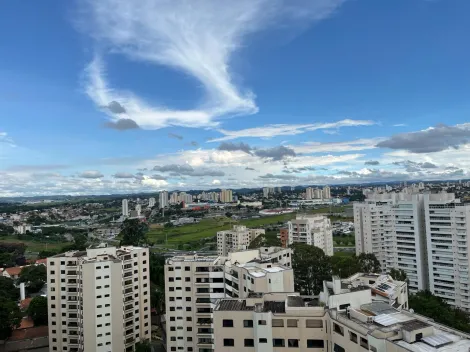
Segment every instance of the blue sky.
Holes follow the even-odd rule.
[[[189,1],[143,0],[88,0],[70,1],[48,0],[47,4],[36,2],[1,1],[0,6],[0,33],[4,33],[0,49],[0,196],[55,194],[91,194],[224,187],[232,188],[289,185],[362,183],[374,181],[456,179],[469,178],[470,126],[468,115],[470,108],[470,49],[466,35],[470,32],[469,1],[419,0],[241,0],[236,2],[216,0]]]

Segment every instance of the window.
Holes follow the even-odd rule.
[[[366,348],[364,349],[369,350],[368,341],[368,340],[362,337],[360,339],[360,343],[361,347]]]
[[[350,306],[350,305],[348,302],[347,304],[343,304],[339,305],[339,309],[342,310],[348,309],[346,308]]]
[[[258,325],[267,325],[267,324],[266,320],[258,320]]]
[[[350,342],[351,341],[355,343],[359,342],[358,341],[358,339],[357,334],[356,334],[353,332],[349,331],[350,338]]]
[[[272,319],[272,327],[284,327],[284,320],[282,319]]]
[[[185,281],[188,282],[190,282],[190,277],[185,277]]]
[[[307,319],[306,322],[306,327],[309,328],[322,328],[323,326],[323,321],[318,319]]]
[[[185,271],[190,271],[190,267],[188,266],[186,266],[185,269]]]
[[[343,327],[342,327],[339,325],[335,323],[333,323],[333,328],[334,332],[335,332],[341,335],[342,336],[344,336],[344,331]]]
[[[191,301],[191,297],[186,297],[186,301]]]
[[[298,326],[297,321],[297,319],[287,319],[287,327],[296,327]]]
[[[344,348],[339,345],[338,345],[335,343],[334,345],[333,352],[346,352]]]
[[[259,338],[259,343],[267,343],[267,339],[265,338]]]
[[[192,327],[187,327],[187,331],[190,332],[192,331]]]
[[[318,340],[308,339],[307,342],[307,348],[324,348],[324,340]]]
[[[223,322],[223,327],[233,327],[233,320],[224,319]]]
[[[244,339],[244,346],[247,347],[254,347],[254,340],[252,339]]]
[[[234,339],[224,339],[224,346],[231,347],[235,346],[234,345]]]
[[[296,339],[288,339],[288,347],[291,348],[298,348],[299,346],[299,341]]]
[[[191,287],[186,287],[185,290],[186,291],[188,292],[191,291]]]
[[[285,340],[283,339],[274,338],[273,341],[273,347],[285,347]]]
[[[243,327],[246,328],[252,328],[253,326],[253,320],[244,320],[243,323]]]

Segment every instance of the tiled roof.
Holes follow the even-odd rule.
[[[11,268],[6,268],[4,271],[8,273],[11,276],[16,276],[20,274],[23,267],[9,267]]]
[[[26,339],[32,339],[42,337],[47,337],[48,335],[48,326],[37,326],[39,327],[22,328],[14,330],[13,331],[11,337],[7,340],[12,341],[16,341]]]
[[[32,299],[33,298],[30,297],[26,298],[20,302],[20,309],[22,310],[26,310],[29,306],[30,303]]]
[[[42,264],[47,265],[47,258],[43,258],[45,259],[40,259],[36,260],[36,262],[34,263],[38,264]]]

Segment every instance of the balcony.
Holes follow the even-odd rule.
[[[210,345],[214,344],[214,340],[211,338],[200,338],[199,337],[197,345],[198,344],[199,345]]]

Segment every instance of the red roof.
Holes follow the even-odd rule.
[[[34,323],[32,319],[33,318],[28,317],[24,317],[21,322],[21,325],[15,330],[22,329],[26,329],[34,327]]]
[[[36,262],[34,263],[38,264],[42,264],[47,265],[47,258],[43,258],[45,259],[40,259],[36,260]]]
[[[6,268],[5,271],[6,272],[11,276],[17,276],[21,273],[22,267],[13,267],[9,268]]]
[[[10,336],[9,341],[21,340],[26,339],[30,339],[35,338],[44,337],[48,336],[48,326],[39,326],[37,327],[32,327],[23,329],[19,329],[13,330],[11,337]]]

